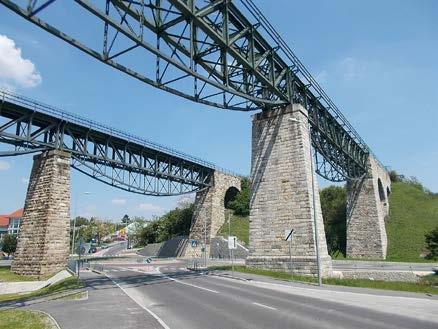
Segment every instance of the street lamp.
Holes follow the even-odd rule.
[[[310,125],[307,126],[309,141],[309,147],[311,167],[311,178],[312,190],[313,212],[314,232],[314,236],[316,247],[317,265],[318,285],[320,286],[322,285],[321,268],[321,263],[319,245],[318,224],[317,226],[316,207],[315,189],[314,174],[314,167],[313,162],[312,147],[311,134]],[[296,118],[289,118],[290,122],[301,123],[306,123]]]
[[[77,212],[79,200],[79,196],[82,195],[78,193],[75,201],[74,216],[74,220],[73,233],[71,247],[71,254],[73,254],[74,253],[75,243],[76,222],[77,218]],[[90,192],[84,192],[81,194],[85,195],[89,195],[92,193]]]

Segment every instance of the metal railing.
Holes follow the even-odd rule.
[[[127,141],[139,144],[157,151],[177,157],[200,165],[218,171],[234,176],[243,177],[244,175],[239,174],[230,170],[223,168],[212,163],[188,154],[149,140],[97,122],[78,115],[60,109],[30,98],[5,89],[0,89],[0,93],[2,102],[6,101],[32,109],[36,112],[47,114],[55,117],[64,121],[72,123],[95,130],[99,131],[106,134],[123,139]]]

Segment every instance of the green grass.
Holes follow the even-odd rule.
[[[390,196],[390,215],[387,220],[386,227],[388,238],[388,254],[387,259],[391,261],[411,261],[413,262],[428,261],[419,255],[426,253],[424,234],[438,226],[438,196],[431,195],[425,192],[413,184],[399,182],[392,184],[392,192]]]
[[[45,314],[33,311],[15,310],[7,310],[5,311],[0,311],[0,329],[15,329],[19,328],[22,329],[50,329],[55,328],[50,318]]]
[[[341,279],[331,278],[323,279],[324,284],[376,289],[400,291],[433,294],[438,294],[438,275],[432,275],[425,277],[418,283],[376,281],[360,279]],[[310,276],[305,276],[291,275],[290,273],[259,269],[244,267],[246,266],[235,266],[234,268],[237,272],[260,275],[288,281],[296,281],[310,283],[317,283],[317,278]],[[230,271],[232,266],[216,266],[209,268],[215,270],[225,270]]]
[[[19,275],[15,274],[10,270],[10,266],[6,266],[4,267],[0,267],[0,282],[8,282],[27,281],[33,281],[38,280],[38,278],[29,276]]]
[[[228,215],[230,214],[231,220],[231,235],[237,236],[238,240],[243,242],[247,247],[249,240],[249,217],[243,217],[235,215],[230,210],[226,210],[225,218],[226,218],[225,222],[219,231],[217,235],[224,236],[226,239],[229,235]]]
[[[59,282],[44,288],[30,293],[22,294],[6,294],[0,295],[0,302],[9,302],[13,301],[15,302],[22,301],[28,299],[38,297],[42,297],[51,294],[65,291],[70,290],[82,288],[84,287],[83,282],[79,280],[73,276],[63,280]]]

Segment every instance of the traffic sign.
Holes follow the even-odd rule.
[[[228,239],[228,248],[231,249],[237,249],[237,237],[235,236],[229,236]]]
[[[291,241],[293,237],[294,229],[287,229],[283,232],[285,232],[285,241]]]
[[[146,259],[146,261],[148,264],[152,262],[152,257],[151,259],[150,257]]]
[[[198,244],[198,241],[196,240],[191,240],[191,244],[192,248],[196,248]]]

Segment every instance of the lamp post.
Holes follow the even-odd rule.
[[[312,148],[311,133],[310,124],[305,127],[308,130],[309,148],[310,155],[311,171],[312,197],[313,209],[314,236],[316,248],[317,266],[318,285],[320,286],[322,285],[321,268],[321,263],[319,245],[319,238],[316,211],[315,185],[314,178],[314,168],[313,161]],[[306,123],[296,118],[288,118],[292,122],[305,124]]]
[[[74,253],[75,243],[76,222],[77,218],[77,212],[79,200],[79,196],[82,195],[78,193],[75,202],[74,214],[73,233],[71,247],[71,254],[73,254]],[[81,194],[85,195],[89,195],[92,193],[88,192],[84,192]]]

